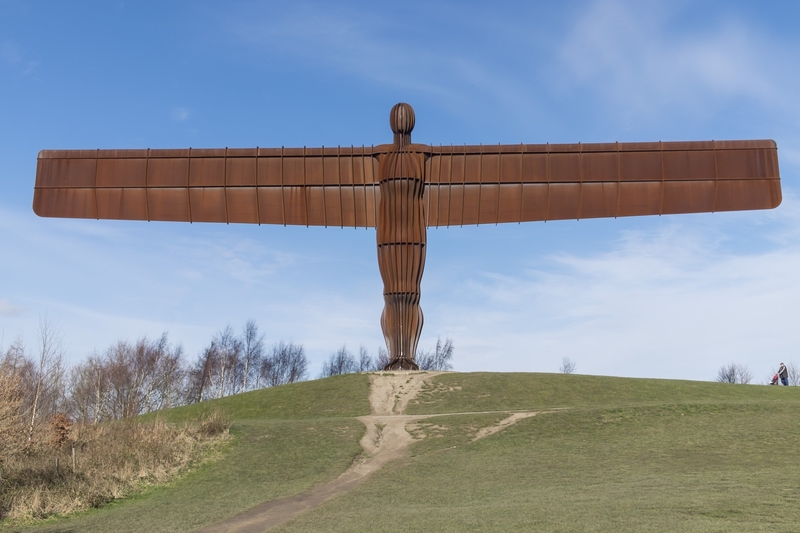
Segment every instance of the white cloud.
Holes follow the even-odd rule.
[[[38,62],[26,60],[23,56],[19,45],[11,41],[5,41],[0,46],[0,62],[5,63],[17,71],[23,76],[27,76],[33,72],[39,64]]]
[[[13,305],[9,299],[3,298],[0,301],[0,316],[8,317],[19,316],[23,312],[23,308]]]
[[[170,115],[173,121],[182,122],[188,120],[191,115],[189,110],[185,108],[181,107],[176,107],[171,110]]]
[[[435,312],[447,318],[440,328],[457,339],[457,367],[461,370],[503,370],[556,371],[563,356],[578,363],[578,372],[627,376],[713,379],[719,366],[734,361],[748,365],[759,380],[781,359],[791,359],[800,339],[796,322],[800,292],[800,247],[796,244],[755,252],[732,252],[726,248],[725,234],[676,221],[654,232],[629,232],[609,250],[593,254],[557,254],[517,277],[490,273],[472,277],[455,293],[470,294],[468,308],[462,299],[442,304]],[[791,198],[781,211],[779,224],[800,229],[800,221],[792,215],[798,206]]]
[[[16,64],[21,62],[22,58],[19,52],[19,47],[15,44],[11,42],[7,41],[0,44],[0,58],[5,62],[12,64]]]
[[[643,112],[654,113],[670,102],[690,103],[700,109],[736,98],[746,98],[766,106],[778,106],[798,111],[794,96],[797,83],[796,73],[787,71],[785,60],[795,58],[788,43],[778,44],[756,30],[752,24],[731,18],[710,19],[702,31],[681,31],[680,16],[687,16],[680,8],[646,2],[638,3],[616,0],[597,0],[584,9],[560,47],[560,60],[565,69],[560,71],[562,82],[573,81],[591,86],[618,102],[622,102]]]
[[[510,72],[504,72],[497,64],[496,49],[489,47],[482,53],[453,47],[446,35],[453,31],[476,35],[485,30],[488,20],[479,13],[453,15],[452,7],[428,6],[443,12],[431,13],[427,24],[409,25],[414,18],[409,11],[398,14],[378,8],[350,8],[337,4],[288,4],[284,9],[254,13],[250,8],[246,14],[228,16],[226,30],[237,41],[264,53],[280,57],[293,56],[306,64],[334,69],[365,82],[378,84],[393,91],[417,92],[436,99],[440,106],[463,111],[474,98],[470,93],[475,92],[483,99],[489,98],[517,111],[533,107],[529,83],[518,79],[519,65]]]

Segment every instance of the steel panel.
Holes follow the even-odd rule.
[[[479,195],[480,207],[479,219],[481,224],[486,224],[497,223],[499,218],[498,212],[499,184],[486,184],[481,186]]]
[[[190,149],[151,149],[148,154],[147,154],[149,158],[153,158],[186,159],[190,157],[192,150]]]
[[[380,189],[378,186],[372,186],[370,187],[365,187],[364,189],[365,212],[367,225],[369,227],[376,227],[377,222],[377,206],[379,203],[381,198]]]
[[[500,155],[488,153],[482,156],[481,160],[480,183],[499,183],[500,179]]]
[[[500,184],[498,191],[498,213],[497,222],[503,223],[520,221],[521,216],[522,184]]]
[[[633,216],[661,214],[662,182],[621,182],[619,185],[619,195],[617,216]]]
[[[547,154],[537,154],[527,153],[522,156],[522,180],[526,183],[547,183],[549,180],[549,166]],[[510,156],[511,160],[516,159],[516,156]]]
[[[581,194],[579,218],[591,218],[614,217],[617,210],[617,201],[619,184],[615,182],[601,182],[599,183],[583,183],[581,190]]]
[[[661,156],[661,152],[621,152],[619,156],[619,181],[659,181],[663,179]]]
[[[333,186],[341,184],[350,183],[351,179],[347,181],[342,181],[341,168],[339,158],[334,155],[326,157],[321,160],[323,184]]]
[[[223,148],[192,148],[190,154],[192,158],[215,158],[213,159],[224,158],[226,155],[227,149]]]
[[[146,191],[143,187],[139,188],[128,187],[126,188],[100,188],[96,189],[97,212],[97,217],[101,219],[142,220],[148,220],[148,212]]]
[[[95,186],[95,175],[96,161],[94,158],[88,159],[39,159],[37,163],[37,175],[35,187],[39,188],[58,187],[91,187]]]
[[[757,178],[771,175],[775,175],[776,171],[772,166],[771,162],[764,150],[751,149],[749,150],[739,150],[717,151],[716,163],[718,175],[728,178]]]
[[[230,159],[232,157],[251,158],[255,158],[258,153],[258,148],[227,148],[227,155]]]
[[[581,185],[577,183],[550,183],[549,188],[547,211],[547,220],[578,219]]]
[[[548,155],[549,163],[549,172],[548,177],[550,182],[578,182],[580,179],[580,156],[576,153],[552,153]]]
[[[37,190],[34,196],[33,209],[36,214],[40,216],[67,218],[97,218],[97,214],[95,198],[95,189],[91,188],[46,188]]]
[[[463,225],[463,220],[465,185],[463,184],[462,184],[448,186],[448,197],[447,220],[446,225]]]
[[[499,156],[499,181],[505,183],[521,183],[522,181],[523,156],[521,152],[519,154],[505,155]]]
[[[189,208],[188,191],[185,187],[165,188],[147,188],[147,194],[148,210],[149,220],[168,221],[192,221]]]
[[[343,155],[336,158],[338,168],[339,184],[346,185],[354,184],[354,180],[353,169],[355,165],[354,157],[347,155]],[[332,182],[328,182],[328,173],[326,167],[326,184]],[[328,159],[326,159],[326,164],[328,163]]]
[[[479,210],[479,205],[481,189],[481,186],[477,184],[468,184],[464,186],[462,211],[461,224],[468,225],[476,224],[480,223]]]
[[[257,182],[256,169],[256,161],[255,157],[228,157],[226,160],[226,183],[228,187],[245,186],[255,186]]]
[[[304,184],[309,185],[323,185],[324,181],[323,170],[324,172],[323,157],[314,157],[308,156],[303,159],[305,166],[305,179]]]
[[[342,218],[340,225],[344,227],[358,227],[359,225],[356,218],[356,204],[354,190],[352,186],[334,187],[333,190],[340,195],[339,199],[340,207],[340,215]],[[330,223],[329,221],[329,225],[336,225]]]
[[[340,195],[340,187],[328,187],[323,187],[322,192],[324,197],[325,219],[324,225],[329,226],[336,226],[343,227],[342,215],[343,208]]]
[[[303,220],[302,224],[305,225],[305,205],[304,200],[298,203],[298,198],[302,198],[302,189],[298,188],[285,188],[282,193],[281,188],[271,187],[258,187],[257,194],[258,201],[257,208],[260,224],[297,224],[296,220]]]
[[[439,209],[440,211],[439,195],[440,185],[435,185],[427,184],[425,188],[425,201],[427,208],[427,223],[428,227],[434,227],[439,226],[440,214]]]
[[[664,183],[664,193],[662,214],[668,214],[710,212],[715,211],[715,197],[716,183],[713,181],[684,181],[682,182],[668,182]]]
[[[306,203],[306,195],[305,190],[301,187],[285,187],[283,190],[283,205],[285,209],[285,219],[281,222],[288,225],[308,225],[308,207]],[[264,218],[264,214],[262,211],[262,223],[267,223]],[[272,190],[271,188],[264,188],[264,192]]]
[[[176,158],[154,158],[152,157],[148,159],[147,182],[147,187],[186,187],[188,183],[188,173],[189,167],[187,158],[180,159]]]
[[[227,207],[224,187],[196,187],[189,189],[189,193],[192,222],[228,222]]]
[[[676,151],[713,150],[716,148],[740,148],[742,141],[735,141],[731,144],[726,144],[725,142],[715,141],[672,141],[661,143],[661,148],[665,151]],[[650,148],[651,150],[655,149],[655,150],[659,149],[658,143],[636,143],[639,144],[645,144],[656,145]],[[631,143],[623,143],[627,145]]]
[[[149,150],[145,149],[100,149],[90,156],[100,159],[147,159]]]
[[[228,221],[231,223],[259,223],[259,216],[258,195],[256,187],[227,187],[226,194]]]
[[[308,225],[320,226],[324,226],[326,221],[325,216],[326,209],[323,188],[315,186],[316,187],[305,187],[308,217],[307,221]]]
[[[226,162],[224,157],[208,158],[201,158],[191,157],[190,164],[189,187],[224,187],[226,184]]]
[[[531,184],[527,183],[522,186],[520,213],[520,217],[521,221],[543,221],[547,219],[548,192],[549,188],[549,184]]]
[[[464,165],[461,169],[462,181],[465,183],[469,183],[474,184],[481,183],[481,163],[483,156],[482,153],[466,155],[464,161]]]
[[[781,192],[778,180],[726,180],[717,182],[716,200],[715,211],[729,211],[751,209],[771,209],[777,207],[781,202]]]
[[[145,187],[147,174],[147,160],[142,158],[136,159],[97,159],[96,187]]]
[[[615,182],[619,179],[618,154],[615,150],[614,152],[597,152],[583,153],[581,156],[581,181],[584,182]]]
[[[666,151],[663,153],[664,175],[664,179],[677,181],[682,180],[711,180],[716,179],[717,173],[715,158],[715,152],[712,150],[689,150],[687,151]]]
[[[83,149],[85,150],[41,150],[38,154],[38,159],[93,159],[97,157],[98,150],[94,149],[89,150]]]

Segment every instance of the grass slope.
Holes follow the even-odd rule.
[[[221,408],[232,421],[234,440],[222,453],[221,457],[204,465],[168,486],[157,488],[139,496],[96,511],[34,527],[8,529],[14,531],[75,533],[140,532],[186,532],[225,519],[262,502],[304,492],[314,484],[334,478],[348,468],[361,449],[358,442],[365,431],[363,425],[352,417],[369,413],[368,393],[369,383],[366,375],[349,375],[261,390],[175,409],[157,414],[171,421],[180,421],[199,416],[207,410]]]
[[[408,459],[389,465],[353,490],[275,530],[282,532],[522,531],[585,532],[615,531],[648,532],[799,531],[800,525],[800,389],[679,381],[540,374],[450,374],[439,375],[408,408],[409,413],[457,413],[420,421],[411,431],[425,438],[412,444]],[[352,416],[367,413],[368,377],[358,375],[298,384],[220,400],[233,418],[237,439],[222,457],[168,487],[88,515],[31,530],[36,531],[187,531],[266,500],[303,491],[311,484],[333,478],[346,468],[356,453],[363,428]],[[479,429],[504,419],[506,410],[548,410],[480,441],[470,442]],[[196,415],[207,406],[199,405],[163,414],[173,420]]]

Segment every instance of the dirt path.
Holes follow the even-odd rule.
[[[447,414],[423,415],[404,415],[405,409],[427,382],[441,372],[389,372],[370,374],[370,401],[371,415],[357,417],[366,427],[366,432],[360,442],[364,453],[358,457],[350,468],[334,480],[314,487],[302,494],[261,504],[220,523],[200,529],[196,533],[260,533],[294,518],[304,512],[318,507],[333,496],[346,492],[365,480],[368,476],[390,462],[405,457],[406,449],[415,440],[406,430],[406,425],[411,422]],[[516,412],[494,425],[480,430],[473,441],[491,435],[520,420],[536,414],[535,412]]]

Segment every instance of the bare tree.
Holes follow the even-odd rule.
[[[565,374],[573,374],[576,369],[576,363],[572,361],[569,357],[563,357],[561,366],[559,368],[559,372]]]
[[[262,378],[267,386],[276,386],[306,380],[307,376],[308,361],[302,345],[280,341],[272,346],[267,356],[263,358],[260,373]]]
[[[198,403],[208,398],[210,387],[211,389],[211,376],[214,366],[214,359],[216,355],[216,350],[213,342],[209,347],[205,348],[203,352],[188,372],[187,395],[187,403]]]
[[[750,383],[752,379],[752,374],[746,366],[735,363],[732,363],[722,366],[718,371],[716,379],[717,382],[725,383],[746,384]]]
[[[184,401],[186,374],[181,345],[170,346],[166,332],[160,338],[153,340],[143,336],[134,343],[122,340],[109,347],[101,358],[95,354],[84,363],[74,367],[70,375],[70,406],[74,417],[85,422],[96,422],[106,419],[126,418],[180,404]]]
[[[231,327],[227,326],[224,330],[218,333],[212,340],[210,348],[213,353],[213,365],[210,377],[211,386],[215,389],[217,399],[225,396],[239,392],[239,386],[242,381],[241,376],[244,366],[242,360],[243,343],[233,332]]]
[[[344,374],[353,373],[358,371],[359,365],[355,358],[346,348],[346,346],[342,346],[338,351],[331,355],[329,359],[324,363],[320,377],[324,378]]]
[[[105,365],[100,356],[95,352],[87,358],[87,360],[73,367],[70,372],[69,383],[69,406],[73,418],[85,424],[89,423],[96,424],[107,417],[107,406],[109,391],[109,381]]]
[[[245,325],[242,335],[242,360],[243,364],[241,390],[246,391],[250,387],[259,385],[258,380],[260,376],[260,368],[264,355],[264,339],[263,335],[259,335],[258,328],[254,320],[249,320]],[[253,384],[253,376],[255,379],[255,384]]]
[[[383,371],[389,363],[389,359],[387,350],[383,347],[379,347],[376,355],[373,361],[372,370],[375,371]]]
[[[368,372],[372,370],[374,363],[367,350],[363,345],[360,345],[359,350],[359,356],[357,366],[357,372]]]
[[[452,340],[448,338],[442,343],[441,338],[437,338],[437,342],[434,351],[420,351],[417,353],[416,360],[420,370],[432,370],[436,371],[451,370],[453,367],[451,362],[453,357],[454,348]]]
[[[40,318],[37,336],[37,360],[35,364],[35,383],[30,410],[28,430],[28,442],[32,440],[34,428],[39,419],[47,419],[58,411],[59,404],[63,397],[63,376],[62,359],[63,353],[61,335],[55,324],[47,316]]]

